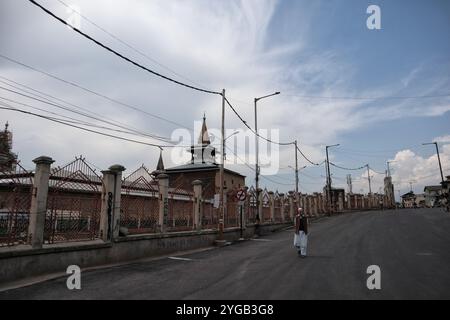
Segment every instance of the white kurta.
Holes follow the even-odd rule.
[[[305,233],[304,231],[299,231],[299,234],[294,234],[294,246],[299,250],[301,255],[305,255],[306,257],[307,249],[307,243],[308,237]]]

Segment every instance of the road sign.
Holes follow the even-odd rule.
[[[237,200],[242,201],[244,201],[246,198],[246,192],[243,190],[239,190],[236,195]]]

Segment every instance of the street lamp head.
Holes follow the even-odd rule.
[[[277,95],[281,94],[279,93],[281,92],[275,92],[275,93],[260,97],[254,99],[255,101],[256,102],[263,99]]]

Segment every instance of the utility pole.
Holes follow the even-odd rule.
[[[369,195],[372,194],[371,185],[371,179],[370,175],[369,164],[366,165],[367,169],[368,177],[369,191]]]
[[[299,196],[299,178],[298,161],[298,149],[297,140],[295,140],[295,174],[296,188],[295,193],[296,191],[296,198],[298,204]]]
[[[338,146],[341,144],[334,144],[336,145],[326,146],[326,151],[327,175],[327,184],[328,196],[329,214],[331,213],[332,208],[332,204],[331,183],[331,174],[330,170],[329,157],[328,148]]]
[[[224,219],[225,214],[224,199],[224,172],[225,150],[225,127],[224,123],[225,119],[225,89],[223,89],[222,94],[222,112],[221,135],[221,147],[222,151],[221,153],[220,176],[220,202],[219,208],[220,208],[219,231],[219,240],[223,242]]]
[[[255,133],[256,131],[255,140],[255,154],[256,160],[255,169],[255,176],[256,196],[256,220],[258,224],[260,220],[259,203],[259,144],[258,135],[257,114],[257,103],[258,99],[256,97],[254,100],[255,121]]]
[[[351,174],[348,174],[347,177],[347,184],[349,189],[349,193],[352,194],[353,194],[352,189],[352,178]]]
[[[387,161],[387,176],[390,177],[391,176],[390,167],[390,163],[394,162],[396,161]]]
[[[435,146],[438,159],[440,171],[441,177],[441,182],[443,185],[444,181],[444,177],[443,173],[442,168],[440,157],[439,149],[437,141],[432,143],[423,143],[423,145],[430,145],[434,144]]]
[[[258,135],[257,114],[257,102],[262,99],[270,97],[275,95],[279,95],[281,93],[279,92],[275,92],[275,93],[261,97],[257,98],[254,98],[255,121],[255,150],[256,154],[255,156],[256,160],[255,169],[255,176],[256,198],[256,220],[260,222],[259,201],[259,175],[260,171],[259,166],[259,139]]]

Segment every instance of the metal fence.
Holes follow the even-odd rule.
[[[125,178],[122,183],[121,205],[120,226],[127,228],[130,234],[154,233],[159,231],[159,203],[158,199],[159,193],[159,186],[157,182],[146,167],[142,166]]]
[[[28,231],[30,212],[32,194],[33,174],[25,169],[18,162],[12,170],[4,170],[0,171],[0,246],[9,246],[28,243]]]
[[[62,168],[56,168],[52,170],[49,182],[49,189],[44,229],[44,239],[45,243],[92,240],[98,238],[101,203],[102,180],[100,176],[86,163],[84,158],[80,157]]]
[[[202,203],[203,207],[202,226],[202,228],[207,229],[216,229],[218,228],[219,218],[219,208],[215,208],[214,205],[214,201],[212,200],[204,200]]]
[[[166,226],[166,230],[170,232],[193,230],[193,225],[194,199],[193,192],[181,189],[182,188],[178,187],[169,190],[168,201],[168,213]]]

